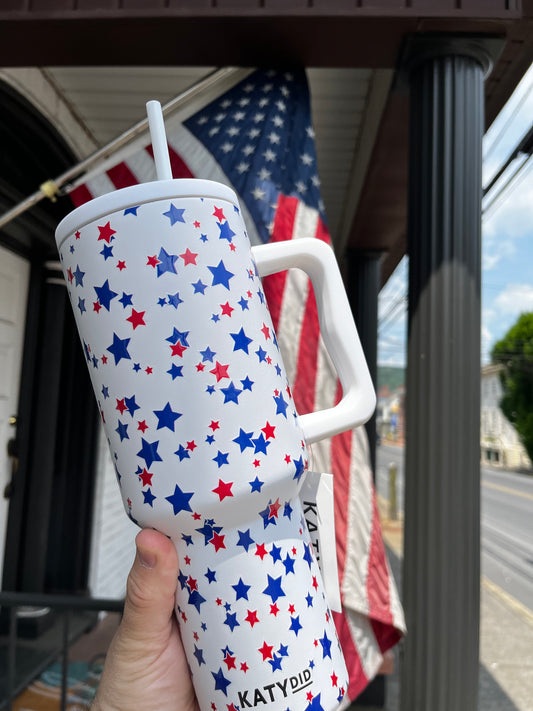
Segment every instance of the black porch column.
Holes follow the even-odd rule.
[[[409,61],[410,113],[408,254],[409,258],[409,308],[406,419],[406,460],[403,601],[408,629],[401,672],[401,711],[472,711],[477,709],[479,649],[480,512],[480,280],[481,236],[481,148],[484,109],[483,78],[489,60],[482,47],[468,40],[439,37],[412,44]]]
[[[358,333],[374,387],[377,390],[377,334],[378,312],[378,296],[381,284],[380,271],[380,263],[382,252],[356,249],[347,251],[348,281],[347,288],[349,299]],[[366,431],[368,436],[372,470],[375,478],[376,450],[376,412],[365,425]]]

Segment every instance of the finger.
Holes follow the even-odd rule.
[[[170,621],[173,614],[175,593],[178,571],[177,555],[173,543],[162,534],[150,529],[145,529],[136,536],[137,554],[128,578],[127,589],[122,627],[122,635],[142,643],[160,639],[162,635],[169,634],[171,628]]]

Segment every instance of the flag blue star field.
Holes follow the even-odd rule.
[[[330,241],[320,190],[307,84],[304,72],[253,71],[235,85],[206,95],[203,106],[184,119],[183,114],[165,119],[173,178],[207,178],[229,185],[237,193],[250,240],[255,244],[309,237]],[[405,630],[403,614],[385,553],[377,511],[364,428],[313,445],[313,469],[334,473],[337,553],[343,613],[332,613],[350,676],[345,700],[354,700],[379,670],[385,651],[398,642]],[[319,335],[316,305],[308,278],[296,269],[264,279],[264,291],[297,411],[302,413],[331,407],[340,397],[338,382]],[[149,138],[137,139],[126,152],[103,172],[93,174],[70,192],[75,206],[112,190],[156,179]],[[225,261],[209,264],[209,280],[199,277],[192,286],[199,299],[208,287],[225,290],[232,279]],[[194,264],[194,253],[178,255],[162,248],[153,255],[153,268],[159,276],[175,271],[177,258],[183,265]],[[270,442],[267,432],[249,432],[244,425],[235,438],[236,447],[261,453]],[[125,309],[129,296],[115,290],[104,278],[95,288],[98,306],[104,311],[118,301]],[[233,658],[231,642],[212,677],[216,688],[225,694]],[[156,438],[142,438],[138,455],[144,459],[146,476],[158,456]],[[106,355],[114,362],[129,358],[129,341],[114,334]],[[262,653],[270,667],[283,667],[285,649],[266,639]],[[123,269],[113,252],[113,236],[110,224],[101,226],[102,259],[117,261],[117,270]],[[264,590],[274,607],[279,606],[284,590],[281,577],[271,575]],[[250,384],[244,380],[225,385],[224,399],[231,407]],[[219,379],[225,378],[221,365],[207,345],[200,362]],[[164,403],[156,414],[159,428],[171,428],[180,416]],[[189,494],[177,487],[167,498],[176,511],[191,509]],[[250,347],[248,332],[237,326],[233,331],[235,350],[245,354]],[[182,573],[180,584],[189,593],[192,605],[202,606],[202,598],[194,580],[187,581]],[[176,309],[180,303],[179,288],[160,295],[160,308]],[[218,220],[219,241],[231,243],[234,236],[230,220]],[[246,600],[247,584],[244,575],[234,578],[235,603]],[[168,338],[177,355],[187,347],[187,334],[173,333]],[[171,227],[185,220],[182,210],[169,205],[166,217]],[[220,543],[221,533],[208,521],[203,522],[207,542]],[[286,577],[292,577],[293,556],[284,553],[280,563]],[[231,609],[227,611],[228,633],[244,622]],[[191,442],[182,442],[175,455],[184,462],[191,454]],[[251,531],[240,531],[243,549],[257,545]],[[300,633],[301,616],[293,613],[289,629],[295,638]],[[256,553],[274,560],[281,555],[274,544]],[[325,657],[332,641],[326,633],[316,642]],[[132,326],[142,325],[143,314],[130,305]],[[84,277],[82,264],[72,272],[72,283],[82,285]],[[116,427],[119,437],[128,438],[127,419],[121,419]],[[179,363],[173,363],[168,372],[171,379],[183,377]],[[274,515],[267,509],[260,524],[267,531]],[[214,453],[221,473],[226,465],[223,452]],[[198,646],[195,655],[200,666],[204,663],[205,650]],[[321,709],[319,694],[310,700],[309,708]],[[263,483],[258,477],[250,482],[251,490],[260,490]],[[124,400],[124,412],[130,414],[136,403]],[[220,497],[224,496],[226,478],[220,474]],[[83,301],[76,306],[80,312],[93,306]],[[151,506],[150,488],[144,492],[146,506]],[[219,318],[223,318],[225,306],[222,302]],[[285,402],[279,399],[280,417]],[[254,623],[253,609],[247,624]],[[261,360],[261,346],[254,357]]]

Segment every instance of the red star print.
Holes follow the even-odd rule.
[[[124,260],[119,260],[116,266],[121,271],[126,268],[126,264]]]
[[[109,244],[113,235],[117,232],[111,228],[109,220],[104,226],[98,226],[99,234],[98,241],[105,240]]]
[[[117,401],[116,409],[120,411],[121,414],[125,413],[124,412],[127,408],[125,404],[125,400],[124,398],[120,400],[118,398]]]
[[[73,276],[72,269],[69,267],[68,271],[67,269],[68,280],[71,284],[72,282],[74,277]]]
[[[211,703],[211,707],[212,711],[216,711],[216,705],[213,703]]]
[[[296,547],[293,547],[292,550],[293,555],[296,555],[297,551]]]
[[[278,515],[279,509],[281,505],[279,502],[279,497],[274,504],[269,504],[269,518],[276,517],[277,519]]]
[[[159,259],[158,260],[157,255],[152,255],[154,256],[148,256],[147,259],[147,266],[151,266],[154,268],[159,264],[161,263]]]
[[[221,222],[222,220],[226,219],[224,215],[223,210],[222,208],[217,208],[215,205],[213,215],[214,216]]]
[[[195,228],[199,228],[200,226],[200,222],[196,220],[193,224]]]
[[[267,356],[266,360],[269,365],[272,363],[272,360],[270,356]]]
[[[222,378],[230,378],[227,371],[230,364],[223,365],[216,361],[216,365],[214,369],[210,370],[209,372],[215,375],[218,383]]]
[[[242,662],[244,663],[241,663],[241,671],[245,673],[247,672],[249,668],[246,662]]]
[[[233,496],[231,488],[234,482],[226,483],[219,479],[219,483],[218,487],[212,490],[214,494],[215,492],[219,497],[219,501],[223,501],[224,498]]]
[[[106,355],[103,355],[101,359],[102,360],[102,364],[107,364],[107,361],[108,359]]]
[[[334,672],[331,676],[332,686],[337,686],[338,678]]]
[[[152,481],[153,473],[149,473],[145,467],[142,472],[139,476],[142,482],[142,486],[152,485]]]
[[[197,580],[192,578],[190,575],[187,581],[187,584],[191,591],[199,589],[197,587]]]
[[[182,612],[181,615],[183,621],[186,622],[187,622],[187,618],[185,612]]]
[[[184,561],[186,565],[190,565],[191,561],[191,558],[188,556],[184,556]]]
[[[146,325],[144,318],[145,311],[139,312],[132,308],[132,313],[129,318],[125,319],[131,323],[134,330],[141,325]]]
[[[256,544],[256,550],[255,555],[261,556],[261,560],[265,559],[263,558],[269,553],[266,551],[265,544],[263,543],[261,544]]]
[[[215,532],[213,535],[213,537],[209,542],[213,544],[215,548],[216,553],[217,552],[222,548],[226,548],[224,541],[225,536],[219,534]]]
[[[292,398],[291,390],[289,386],[287,386],[286,391],[288,395],[289,398]]]
[[[238,710],[233,703],[229,704],[226,704],[227,706],[228,711],[238,711]]]
[[[153,368],[149,366],[145,369],[146,374],[148,374],[148,375],[152,374],[153,370]]]
[[[276,603],[270,605],[270,614],[272,614],[275,616],[277,616],[279,609]]]
[[[306,697],[307,697],[307,701],[311,702],[313,698],[313,696],[312,692],[307,692]]]
[[[201,363],[197,363],[196,366],[197,372],[203,372],[205,368],[205,364]]]
[[[190,451],[194,451],[194,450],[197,446],[195,443],[194,439],[193,441],[187,442],[187,446],[186,449]]]
[[[252,297],[252,293],[251,291],[247,291],[247,295],[249,299],[250,298]]]
[[[236,247],[235,244],[231,243],[230,242],[229,247],[232,252],[235,252],[236,251]]]
[[[253,463],[255,468],[258,468],[260,465],[261,464],[259,460],[257,459],[255,459]]]
[[[195,512],[192,515],[194,520],[201,520],[201,515],[199,513]]]
[[[127,503],[130,508],[132,505],[131,499],[128,496]]]
[[[244,619],[251,625],[252,629],[254,625],[255,624],[259,622],[259,620],[257,616],[257,611],[253,611],[247,610],[248,614],[246,618]]]
[[[288,611],[291,615],[295,613],[295,608],[294,604],[290,604],[288,608]]]
[[[196,642],[197,641],[199,640],[199,636],[197,632],[195,632],[194,631],[193,636]]]
[[[264,322],[261,330],[263,333],[265,337],[265,341],[266,340],[270,339],[270,330],[266,324]]]
[[[179,255],[184,261],[184,266],[191,264],[196,265],[196,259],[198,255],[198,253],[194,253],[188,248],[187,248],[185,253]]]
[[[146,429],[148,429],[148,426],[145,421],[145,420],[141,421],[138,421],[138,430],[142,431],[144,435]]]
[[[236,669],[236,657],[232,656],[228,653],[227,653],[223,660],[226,665],[228,670],[234,668]],[[229,710],[229,705],[228,708]]]
[[[226,304],[221,304],[220,306],[222,310],[222,315],[227,315],[231,317],[231,314],[234,309],[229,305],[229,302],[226,302]]]
[[[216,604],[219,606],[223,605],[222,604],[222,599],[218,598],[216,600]]]
[[[266,439],[271,439],[269,438],[275,439],[274,430],[275,432],[275,426],[270,425],[270,424],[267,420],[265,427],[261,428],[261,431],[264,432]]]
[[[211,423],[209,426],[209,428],[211,428],[213,432],[219,429],[219,421],[211,421]]]
[[[287,464],[290,464],[291,462],[291,458],[289,454],[286,454],[284,459]]]
[[[98,300],[95,302],[93,302],[93,310],[98,313],[99,313],[100,309],[102,308],[100,303]]]
[[[316,576],[313,576],[313,580],[312,585],[315,589],[316,591],[318,587],[318,584]]]
[[[183,357],[183,354],[187,347],[182,345],[180,341],[179,341],[175,344],[170,346],[172,354],[172,356],[176,356]]]
[[[80,239],[81,234],[79,230],[78,229],[75,233],[75,236],[76,240]]]
[[[257,650],[262,654],[263,658],[263,661],[270,658],[271,660],[273,657],[272,652],[273,648],[273,644],[272,646],[267,645],[266,641],[265,641],[262,647]]]

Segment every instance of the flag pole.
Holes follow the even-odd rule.
[[[144,118],[112,141],[69,169],[53,180],[45,181],[37,191],[0,216],[0,229],[46,197],[55,202],[62,186],[78,176],[99,161],[106,159],[129,142],[134,138],[148,129],[148,118]],[[201,80],[181,93],[162,107],[163,115],[168,114],[192,99],[199,93],[209,89],[223,79],[239,73],[242,69],[231,67],[217,68]]]

